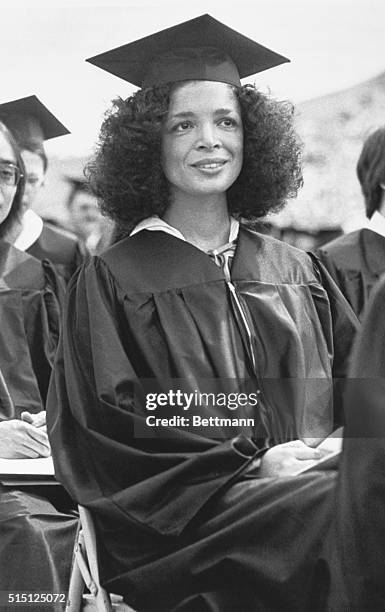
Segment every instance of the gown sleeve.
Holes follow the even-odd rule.
[[[68,288],[64,314],[62,334],[49,391],[47,410],[47,421],[52,447],[56,474],[73,498],[102,516],[106,514],[121,523],[128,522],[163,535],[179,535],[208,500],[223,487],[236,479],[259,453],[258,448],[248,438],[241,436],[221,442],[174,428],[168,428],[165,434],[158,430],[158,437],[143,436],[145,413],[135,398],[135,385],[138,381],[135,372],[135,364],[131,362],[125,349],[125,316],[122,304],[124,296],[102,259],[95,257],[84,264],[71,280]]]
[[[2,373],[4,401],[0,404],[0,421],[19,417],[22,411],[38,412],[44,409],[52,367],[58,343],[60,323],[60,300],[63,294],[61,285],[48,262],[43,262],[39,275],[34,277],[35,282],[31,282],[29,287],[8,286],[0,289],[0,368]]]
[[[343,399],[345,387],[345,381],[349,372],[352,349],[356,335],[361,326],[359,320],[348,302],[331,276],[327,269],[316,255],[309,253],[312,259],[315,272],[327,294],[329,303],[331,322],[333,354],[334,354],[332,371],[333,375],[334,397],[334,414],[335,426],[340,426],[344,424],[345,420],[343,406]]]

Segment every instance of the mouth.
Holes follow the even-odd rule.
[[[190,165],[193,167],[202,170],[216,170],[222,168],[228,161],[229,160],[219,159],[210,159],[212,160],[205,159],[207,160],[202,160]]]

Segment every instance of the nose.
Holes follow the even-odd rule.
[[[196,142],[197,149],[212,149],[219,148],[221,144],[220,138],[217,130],[216,126],[208,122],[201,125],[198,133],[197,144]]]

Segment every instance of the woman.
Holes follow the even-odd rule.
[[[62,338],[49,395],[49,424],[56,468],[69,493],[93,510],[102,541],[102,578],[108,589],[122,593],[130,604],[141,610],[305,610],[322,540],[331,519],[334,474],[312,474],[299,479],[271,478],[295,472],[320,455],[313,445],[333,429],[332,376],[342,377],[356,324],[355,317],[328,277],[307,254],[239,225],[238,218],[257,219],[270,210],[278,210],[300,185],[299,148],[293,131],[291,107],[269,100],[250,86],[242,87],[226,50],[197,47],[197,36],[207,40],[207,27],[216,29],[210,39],[226,41],[227,29],[207,16],[172,29],[157,39],[155,62],[145,66],[144,88],[126,101],[118,101],[102,127],[99,150],[89,174],[104,209],[130,235],[85,265],[70,283]],[[140,45],[149,46],[148,38],[134,43],[137,67]],[[192,27],[195,47],[186,49]],[[178,51],[178,36],[185,48]]]
[[[19,215],[24,185],[24,166],[10,131],[0,122],[0,319],[0,458],[12,459],[45,457],[51,454],[45,424],[45,403],[49,376],[57,343],[60,311],[56,293],[59,288],[56,278],[49,265],[38,261],[12,247],[4,238],[11,230]],[[1,536],[0,559],[0,588],[1,592],[30,591],[65,592],[68,587],[68,576],[76,524],[74,518],[57,510],[51,502],[40,497],[36,487],[15,490],[0,484],[0,514]],[[2,609],[12,609],[5,599],[1,600]],[[53,497],[60,499],[55,487],[51,487]],[[32,607],[39,611],[40,604]]]
[[[44,146],[45,141],[68,134],[68,130],[35,95],[25,97],[0,104],[0,119],[11,132],[21,153],[25,169],[25,186],[19,223],[13,227],[12,235],[7,238],[17,248],[42,261],[49,260],[66,284],[86,255],[83,243],[78,240],[76,236],[57,227],[53,227],[51,223],[46,223],[33,209],[35,202],[44,186],[48,167],[48,160]],[[51,203],[53,209],[56,203]]]

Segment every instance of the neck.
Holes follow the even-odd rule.
[[[183,200],[176,197],[165,213],[163,217],[165,221],[180,231],[186,239],[189,242],[200,249],[205,251],[217,248],[228,242],[230,227],[230,219],[227,207],[226,194],[219,194],[219,196],[203,197],[197,202],[196,197],[190,198],[184,195]]]

